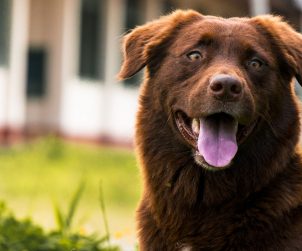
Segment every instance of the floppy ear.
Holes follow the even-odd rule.
[[[191,10],[185,11],[178,10],[169,15],[164,16],[159,19],[138,27],[124,37],[123,44],[123,50],[124,60],[120,71],[117,77],[122,80],[130,77],[134,75],[144,67],[147,65],[150,60],[152,52],[154,48],[165,43],[175,30],[185,24],[201,18],[203,16],[197,12]]]
[[[264,28],[266,32],[274,42],[276,46],[280,49],[286,60],[288,65],[292,69],[295,76],[298,82],[302,85],[302,35],[294,30],[290,25],[283,21],[281,17],[277,16],[267,15],[258,16],[251,19],[252,22],[256,24],[256,26]]]

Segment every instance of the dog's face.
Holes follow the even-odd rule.
[[[185,140],[195,149],[195,158],[198,163],[209,168],[216,167],[222,168],[230,165],[231,161],[237,152],[238,147],[252,132],[258,121],[259,112],[263,111],[265,104],[262,99],[267,100],[277,86],[273,86],[277,80],[275,59],[272,55],[268,41],[260,36],[256,29],[249,25],[235,20],[222,20],[211,18],[196,22],[183,28],[172,44],[167,50],[167,55],[158,71],[157,78],[164,81],[160,81],[166,88],[168,94],[166,101],[172,110],[179,131]]]
[[[287,24],[272,16],[267,16],[251,19],[242,19],[238,18],[226,19],[203,16],[195,12],[187,12],[179,11],[169,16],[136,29],[126,37],[125,60],[120,76],[124,78],[134,74],[144,66],[148,66],[148,79],[147,84],[152,84],[152,90],[154,99],[168,116],[173,118],[170,125],[180,139],[191,148],[196,162],[204,168],[215,170],[220,170],[230,166],[242,144],[253,143],[250,139],[260,125],[262,120],[272,120],[276,113],[281,113],[283,102],[292,93],[291,79],[295,76],[300,78],[302,60],[301,51],[294,46],[302,47],[302,41],[301,36],[294,32]],[[273,113],[271,107],[275,105]]]

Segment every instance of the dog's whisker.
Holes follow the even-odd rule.
[[[173,115],[172,111],[170,111],[168,115],[168,117],[165,123],[165,128],[167,126]]]

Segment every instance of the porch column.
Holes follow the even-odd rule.
[[[250,12],[251,16],[261,15],[262,14],[266,14],[270,12],[270,9],[269,0],[249,0],[250,6]]]
[[[12,0],[12,13],[10,45],[9,68],[8,84],[7,95],[7,126],[13,134],[17,134],[22,133],[25,126],[25,122],[26,118],[25,116],[26,98],[26,65],[28,42],[28,22],[29,0]]]

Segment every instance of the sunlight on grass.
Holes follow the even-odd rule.
[[[53,213],[53,206],[54,202],[64,209],[80,183],[85,181],[85,187],[77,213],[74,227],[82,231],[104,231],[100,209],[99,196],[100,182],[102,182],[104,197],[108,216],[109,226],[112,234],[122,232],[128,229],[133,235],[134,221],[134,213],[140,192],[140,188],[138,170],[133,153],[129,150],[113,149],[79,145],[64,142],[55,138],[49,138],[7,149],[0,149],[0,199],[5,201],[18,217],[30,216],[37,222],[51,229],[55,224]]]

